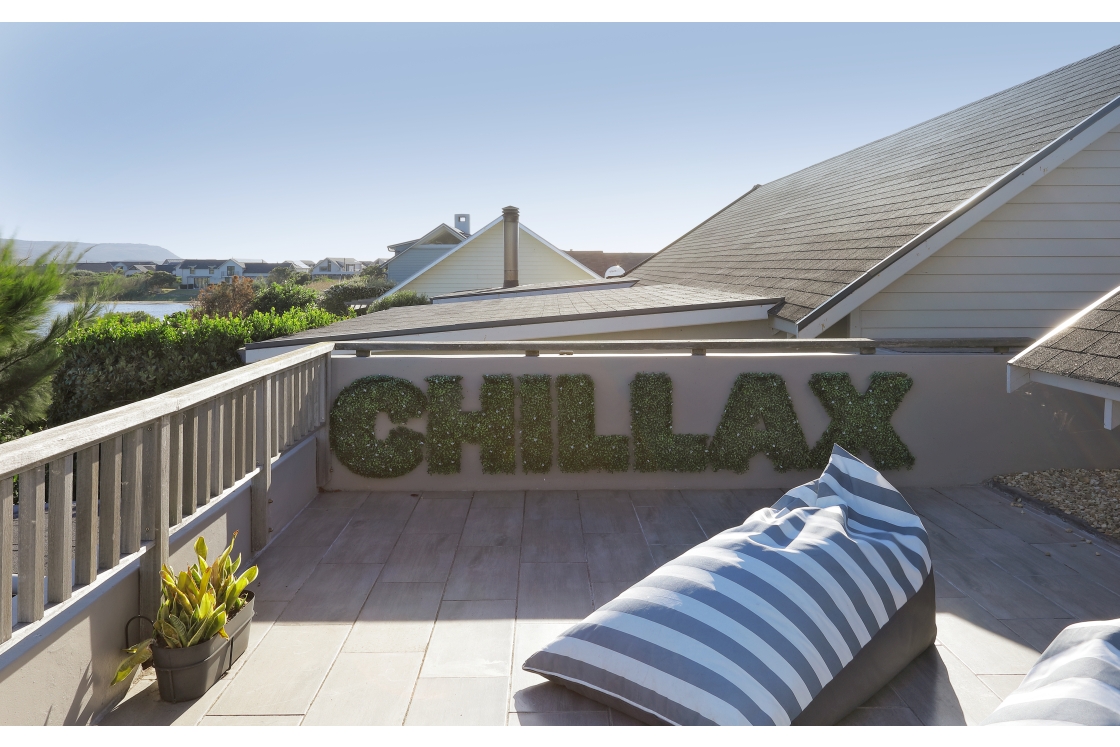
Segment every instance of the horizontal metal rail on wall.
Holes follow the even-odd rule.
[[[170,529],[251,474],[251,543],[255,552],[268,542],[267,496],[271,481],[271,461],[325,424],[327,418],[331,343],[320,343],[254,363],[169,392],[0,445],[0,644],[12,637],[13,623],[28,624],[42,620],[47,606],[66,603],[75,588],[94,583],[99,572],[115,568],[123,557],[143,550],[140,563],[140,605],[141,613],[154,618],[160,598],[159,569],[168,561]],[[19,493],[18,554],[13,564],[14,494],[17,476]],[[11,620],[12,574],[18,572],[17,620]]]
[[[880,350],[986,350],[1002,353],[1029,346],[1035,340],[1027,337],[995,337],[991,338],[882,339],[854,338],[804,339],[727,339],[681,340],[549,341],[445,342],[439,341],[360,341],[335,342],[335,349],[339,351],[353,351],[360,355],[375,353],[415,353],[424,354],[501,353],[520,352],[532,356],[542,353],[663,352],[688,351],[700,356],[709,351],[743,351],[775,353],[834,352],[859,352],[867,355]]]

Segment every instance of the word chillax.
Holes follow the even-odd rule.
[[[866,449],[878,469],[912,468],[915,459],[889,421],[914,382],[907,374],[876,371],[866,392],[858,393],[847,373],[816,373],[808,384],[832,420],[816,444],[810,447],[800,425],[783,377],[775,374],[745,372],[736,378],[714,435],[673,433],[673,382],[665,373],[638,373],[630,384],[631,435],[598,435],[595,431],[594,383],[589,375],[485,375],[481,391],[481,410],[462,411],[462,377],[445,375],[426,377],[427,393],[407,379],[383,375],[365,376],[346,387],[337,398],[330,414],[330,447],[348,469],[363,476],[385,478],[405,475],[419,466],[426,455],[429,474],[459,474],[463,443],[479,443],[483,471],[488,474],[515,474],[518,448],[524,473],[550,473],[555,461],[561,472],[700,472],[708,469],[746,472],[751,458],[762,452],[779,471],[824,468],[835,443],[855,454]],[[395,426],[384,440],[375,436],[377,414],[386,413]],[[426,434],[404,426],[406,422],[428,413]],[[515,400],[520,399],[520,418],[515,417]]]

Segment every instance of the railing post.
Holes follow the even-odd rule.
[[[121,531],[121,552],[126,555],[139,551],[141,539],[141,509],[140,502],[142,479],[142,428],[127,432],[123,437],[122,462]]]
[[[44,578],[45,572],[44,551],[46,515],[45,502],[45,470],[42,465],[19,475],[20,506],[19,539],[19,566],[18,623],[32,623],[42,618],[44,611]]]
[[[12,631],[12,590],[13,554],[11,550],[13,546],[14,506],[14,483],[12,477],[0,478],[0,551],[0,598],[4,603],[0,604],[0,644],[9,639]]]
[[[225,404],[225,396],[218,396],[212,402],[211,416],[210,420],[211,434],[210,438],[211,450],[210,480],[208,500],[218,496],[223,492],[223,486],[224,468],[223,468]]]
[[[205,403],[196,407],[196,476],[195,487],[196,491],[195,510],[207,504],[210,496],[210,481],[212,452],[211,448],[212,434],[212,408],[211,403]]]
[[[232,485],[236,479],[234,471],[235,433],[234,435],[235,421],[234,416],[235,398],[230,392],[221,397],[222,415],[222,482],[219,488],[219,494]]]
[[[48,602],[53,604],[63,602],[70,598],[73,586],[72,568],[73,538],[72,534],[73,508],[73,455],[68,455],[62,458],[51,461],[49,467],[50,473],[47,550],[48,558],[47,576],[48,580]]]
[[[181,491],[182,517],[191,516],[195,511],[197,499],[198,460],[197,439],[198,417],[197,409],[192,409],[182,414],[183,432],[182,487]]]
[[[113,568],[119,563],[121,546],[122,440],[121,436],[100,443],[99,483],[99,568],[104,570]]]
[[[233,451],[232,461],[233,465],[233,482],[239,481],[244,477],[247,471],[245,465],[246,409],[247,403],[246,390],[242,388],[234,392],[232,399],[234,408],[232,445]]]
[[[257,396],[257,385],[245,387],[244,401],[246,406],[243,421],[244,438],[243,443],[244,452],[243,457],[243,476],[254,470],[256,463],[256,437],[257,431],[256,427]]]
[[[170,416],[170,431],[167,480],[168,484],[168,492],[169,522],[170,526],[174,526],[181,522],[183,514],[183,430],[184,413],[175,413]]]
[[[316,474],[317,486],[321,488],[328,484],[330,477],[330,457],[328,413],[328,387],[331,355],[328,353],[316,362],[316,388],[315,395],[317,420],[316,424],[319,428],[316,438]]]
[[[154,452],[149,461],[151,467],[151,488],[145,495],[146,515],[150,520],[151,543],[141,558],[139,584],[140,596],[139,603],[140,613],[154,619],[159,609],[161,592],[160,569],[167,563],[169,555],[169,490],[171,425],[169,416],[164,415],[152,424],[154,433],[151,441]]]
[[[257,472],[252,478],[251,489],[251,548],[254,553],[259,552],[268,544],[271,529],[269,528],[268,494],[271,482],[272,434],[272,377],[265,377],[256,384],[255,407],[256,418],[254,423],[256,452],[255,457]]]
[[[76,543],[75,585],[81,586],[91,584],[96,578],[97,573],[98,525],[98,497],[99,469],[98,446],[94,445],[78,452],[76,468],[74,472],[76,501]]]

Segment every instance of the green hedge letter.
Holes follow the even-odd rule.
[[[871,374],[869,387],[863,395],[858,394],[847,373],[817,373],[810,378],[810,387],[832,419],[828,427],[812,451],[812,465],[821,468],[826,467],[834,442],[856,456],[864,449],[869,452],[877,469],[911,469],[916,459],[892,427],[890,418],[914,383],[905,373],[877,372]]]
[[[638,373],[630,384],[631,416],[631,428],[634,441],[636,470],[642,472],[672,471],[677,472],[702,472],[708,466],[707,434],[673,434],[673,403],[671,378],[666,373]]]
[[[355,473],[363,476],[386,478],[404,475],[412,471],[423,459],[424,435],[403,426],[409,419],[421,417],[428,403],[423,392],[411,382],[401,378],[383,375],[375,375],[359,379],[345,388],[336,399],[331,411],[329,438],[331,448],[342,464]],[[398,424],[384,440],[377,439],[375,433],[376,417],[381,412],[387,413],[392,423]]]
[[[749,460],[759,452],[764,453],[779,472],[806,468],[809,455],[808,445],[783,378],[776,374],[750,373],[739,375],[735,381],[712,443],[712,464],[715,470],[728,469],[741,473],[749,470]],[[761,422],[763,429],[757,427]]]
[[[481,444],[482,471],[487,474],[513,474],[515,470],[514,431],[514,383],[512,375],[484,375],[481,393],[481,411],[463,412],[461,408],[462,398],[461,376],[438,375],[426,378],[430,408],[428,423],[428,474],[458,474],[461,468],[461,447],[464,442]]]
[[[553,464],[552,408],[551,383],[551,376],[544,373],[518,376],[520,407],[519,431],[522,466],[524,473],[549,473]]]
[[[582,473],[600,469],[609,472],[620,472],[629,470],[629,437],[624,435],[602,436],[595,435],[595,415],[594,384],[590,376],[583,374],[557,376],[558,431],[559,441],[559,466],[562,472]]]

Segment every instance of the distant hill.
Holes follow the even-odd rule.
[[[159,262],[165,259],[180,259],[177,255],[161,247],[153,245],[128,243],[98,243],[47,241],[29,241],[16,239],[14,243],[14,249],[17,256],[34,258],[59,245],[66,245],[76,254],[83,252],[82,262],[126,261],[133,262],[148,260]]]

